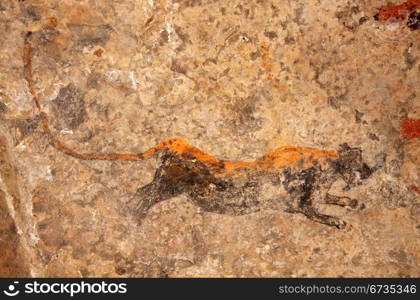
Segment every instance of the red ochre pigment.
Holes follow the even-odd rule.
[[[408,187],[409,190],[416,193],[420,195],[420,188],[414,185],[412,185]]]
[[[412,139],[416,138],[420,136],[420,120],[409,119],[405,119],[407,120],[404,120],[401,127],[400,136],[403,138],[408,139]]]
[[[410,0],[405,2],[398,5],[387,5],[381,6],[379,12],[375,17],[378,21],[383,22],[385,21],[394,22],[405,20],[408,15],[417,10],[420,6],[420,0]]]

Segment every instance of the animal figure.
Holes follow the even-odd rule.
[[[345,222],[334,216],[322,214],[318,211],[317,206],[322,203],[353,208],[358,207],[358,201],[348,197],[332,195],[328,192],[335,181],[342,179],[347,183],[346,189],[358,184],[372,174],[377,168],[370,168],[362,159],[361,150],[357,148],[352,148],[343,143],[338,151],[323,151],[305,148],[293,147],[284,147],[268,153],[258,159],[248,162],[235,162],[218,159],[198,149],[179,139],[171,139],[160,144],[160,165],[156,171],[153,181],[139,189],[131,202],[131,208],[141,220],[153,205],[181,194],[186,193],[191,202],[207,212],[233,215],[237,216],[257,212],[264,209],[281,209],[293,213],[301,213],[313,220],[321,223],[339,228],[345,228]],[[260,197],[266,189],[271,187],[277,190],[278,195],[273,198]]]
[[[296,147],[284,147],[267,153],[259,159],[247,162],[241,162],[222,160],[210,155],[182,140],[177,138],[166,140],[154,147],[142,153],[132,154],[106,153],[80,153],[67,147],[55,138],[50,129],[46,114],[42,111],[37,94],[33,86],[31,60],[32,49],[30,32],[25,36],[24,59],[25,78],[32,96],[36,110],[40,117],[42,125],[51,146],[64,153],[78,159],[91,160],[142,160],[157,154],[160,161],[152,182],[138,189],[127,208],[141,221],[153,205],[181,194],[187,194],[190,201],[207,212],[233,215],[237,216],[256,212],[265,209],[282,209],[292,213],[301,213],[314,221],[339,228],[344,228],[346,223],[337,217],[323,214],[318,211],[318,204],[322,203],[353,208],[358,207],[358,201],[344,196],[331,195],[329,191],[334,182],[341,179],[347,184],[346,189],[359,184],[373,173],[379,166],[371,168],[363,161],[360,148],[352,148],[345,144],[341,145],[339,151],[327,151]],[[260,197],[268,186],[278,190],[278,196],[269,198]]]

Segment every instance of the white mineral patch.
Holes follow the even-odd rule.
[[[135,89],[137,85],[138,81],[137,83],[136,75],[134,71],[116,70],[113,70],[105,72],[106,78],[109,82],[124,86],[125,87],[129,87]]]

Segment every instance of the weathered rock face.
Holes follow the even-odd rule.
[[[405,120],[418,124],[420,113],[419,31],[415,29],[415,14],[411,13],[408,27],[405,20],[373,20],[380,6],[387,3],[367,1],[167,1],[33,0],[29,1],[1,1],[0,6],[0,263],[0,276],[48,276],[93,277],[108,276],[169,277],[226,276],[248,277],[273,276],[420,276],[420,183],[419,172],[420,142],[415,124],[408,133],[400,134]],[[129,207],[135,197],[142,197],[137,190],[152,182],[162,163],[159,154],[142,161],[111,161],[81,160],[64,154],[51,146],[33,102],[24,73],[24,38],[31,31],[33,85],[38,94],[42,109],[48,116],[52,134],[65,145],[83,153],[141,153],[167,138],[178,137],[222,160],[246,161],[259,158],[269,151],[288,145],[335,151],[344,143],[360,148],[367,165],[382,167],[348,191],[339,179],[331,186],[331,193],[358,200],[360,210],[321,204],[316,207],[325,214],[337,216],[348,224],[341,230],[312,220],[302,215],[267,208],[250,214],[238,215],[212,213],[200,208],[184,193],[173,194],[150,208],[140,223]],[[276,199],[280,194],[276,188],[262,183],[257,195],[262,199]],[[175,172],[181,179],[185,169]]]
[[[3,190],[0,195],[0,215],[1,219],[0,228],[0,249],[2,250],[0,256],[0,270],[2,277],[29,277],[29,269],[25,260],[25,254],[19,241],[19,238],[13,218],[10,216]]]

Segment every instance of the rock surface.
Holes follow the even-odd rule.
[[[420,277],[420,223],[419,178],[420,139],[408,139],[399,133],[404,119],[420,120],[420,55],[419,31],[410,29],[400,22],[378,22],[373,18],[384,1],[347,0],[327,1],[250,1],[150,0],[146,1],[56,0],[33,0],[29,1],[1,1],[0,9],[0,276],[132,277],[355,277]],[[241,216],[205,213],[181,195],[152,207],[140,225],[124,209],[138,188],[152,181],[158,162],[156,157],[141,161],[86,161],[67,156],[50,146],[35,110],[23,69],[23,49],[25,33],[32,31],[33,46],[32,63],[34,85],[56,138],[79,152],[143,152],[166,138],[179,137],[221,159],[252,160],[275,148],[290,145],[335,151],[342,143],[361,148],[366,161],[372,166],[382,157],[386,157],[384,165],[361,185],[344,192],[338,185],[336,192],[359,200],[366,208],[356,211],[324,207],[350,224],[341,230],[311,221],[302,215],[269,210]],[[266,195],[275,197],[276,190],[266,190]]]

